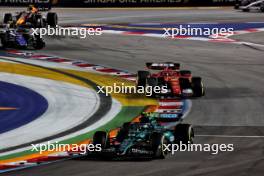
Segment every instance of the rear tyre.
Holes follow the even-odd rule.
[[[199,77],[194,77],[193,76],[192,81],[193,97],[200,97],[205,95],[205,91],[204,86],[202,82],[202,79]]]
[[[94,134],[93,139],[93,144],[96,145],[100,144],[102,149],[105,149],[107,146],[107,133],[103,131],[98,131]]]
[[[137,78],[137,86],[141,86],[145,87],[146,85],[146,80],[150,74],[148,71],[138,71]]]
[[[182,144],[188,144],[188,143],[192,144],[193,142],[194,135],[194,131],[191,125],[189,124],[178,124],[175,128],[175,138],[177,143],[180,143],[181,140]]]
[[[36,36],[35,37],[35,41],[33,41],[33,48],[39,50],[44,48],[46,44],[45,43],[42,38],[41,39],[39,35],[38,35]]]
[[[3,23],[6,24],[9,22],[12,22],[13,20],[12,14],[11,13],[8,13],[4,14],[4,19]]]
[[[48,25],[52,27],[56,27],[56,26],[58,23],[58,17],[56,13],[50,12],[47,14],[47,21]]]
[[[147,85],[146,83],[147,86],[153,88],[151,90],[147,89],[149,90],[146,90],[145,94],[147,95],[145,96],[155,97],[156,95],[154,91],[154,89],[157,85],[158,87],[158,79],[156,78],[147,78]],[[148,91],[150,92],[147,92]]]
[[[167,154],[164,150],[164,145],[162,145],[167,143],[164,135],[159,133],[154,132],[151,136],[152,148],[153,154],[153,158],[156,159],[165,159],[165,158]]]

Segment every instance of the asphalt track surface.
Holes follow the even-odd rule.
[[[76,38],[64,38],[48,39],[46,49],[41,52],[63,56],[68,58],[85,60],[91,63],[100,64],[135,72],[144,68],[144,63],[148,61],[171,61],[180,62],[183,68],[192,70],[193,74],[203,78],[207,88],[206,96],[201,99],[194,100],[191,112],[185,120],[194,125],[196,134],[195,143],[226,144],[234,144],[235,152],[222,152],[216,155],[205,152],[180,152],[164,160],[144,161],[105,161],[84,159],[66,161],[24,170],[2,175],[16,175],[27,176],[32,175],[45,176],[72,175],[76,176],[119,175],[127,176],[152,175],[176,175],[181,176],[198,175],[231,176],[229,175],[250,176],[263,175],[264,169],[264,100],[264,92],[263,88],[264,82],[264,48],[222,43],[212,43],[196,41],[176,40],[167,40],[163,39],[131,36],[108,35],[98,36],[81,41]],[[158,22],[250,22],[263,21],[263,13],[246,13],[236,12],[231,9],[215,10],[164,10],[160,9],[152,10],[93,10],[73,9],[63,10],[57,9],[63,23],[125,23]],[[264,33],[254,33],[235,37],[244,41],[256,42],[263,43]]]

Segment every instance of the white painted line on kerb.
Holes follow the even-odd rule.
[[[233,135],[195,135],[195,137],[211,137],[226,138],[264,138],[264,136],[247,136]]]

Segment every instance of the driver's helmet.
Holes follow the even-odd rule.
[[[28,10],[28,11],[32,13],[35,13],[39,10],[33,5],[29,5]]]

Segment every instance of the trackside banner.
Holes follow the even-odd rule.
[[[180,6],[178,7],[189,6],[220,6],[233,5],[236,0],[0,0],[0,5],[3,6],[26,6],[30,4],[35,4],[39,6],[47,6],[68,7],[122,7],[175,7]]]

